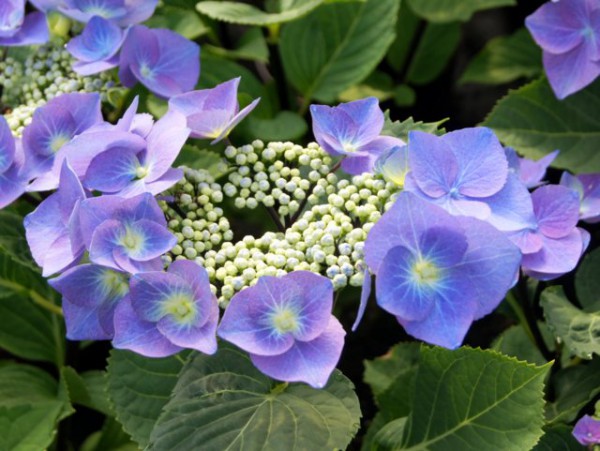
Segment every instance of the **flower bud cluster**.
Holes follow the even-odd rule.
[[[71,65],[74,60],[70,54],[65,50],[60,42],[51,42],[38,48],[33,52],[22,62],[10,57],[0,62],[0,86],[2,86],[2,103],[14,108],[5,116],[15,136],[21,136],[24,127],[28,125],[36,108],[43,105],[49,100],[62,94],[77,92],[99,92],[104,99],[108,90],[115,86],[114,76],[109,72],[103,72],[97,75],[84,77],[77,74],[72,70]]]
[[[306,148],[288,143],[271,143],[266,146],[258,140],[251,145],[238,148],[228,147],[226,153],[231,164],[239,154],[251,159],[250,163],[239,158],[222,187],[204,170],[194,171],[185,168],[185,177],[172,191],[175,197],[174,204],[164,204],[169,226],[180,242],[167,258],[167,264],[173,259],[190,258],[205,267],[220,302],[225,305],[237,291],[253,285],[264,275],[279,276],[295,270],[306,270],[329,277],[337,291],[348,285],[360,287],[363,283],[365,267],[363,249],[367,234],[374,224],[391,205],[398,188],[376,175],[366,174],[339,180],[329,167],[332,162],[316,144],[311,144]],[[246,203],[249,198],[267,207],[276,208],[286,226],[283,232],[268,232],[260,237],[246,236],[234,243],[232,234],[221,209],[212,205],[223,199],[223,195],[233,198],[235,207],[252,209],[258,206]],[[290,211],[281,212],[282,204],[265,205],[264,198],[280,197],[291,190],[279,187],[281,179],[293,183],[306,195],[305,202],[299,202],[299,208],[306,207],[296,215]],[[221,231],[223,240],[208,238],[205,230]],[[324,174],[312,166],[329,166]],[[250,186],[256,187],[262,180],[268,183],[254,190]],[[242,197],[241,190],[249,190],[252,194]],[[277,168],[270,172],[265,160]],[[279,173],[273,180],[265,174]],[[220,228],[222,223],[228,225],[225,231]],[[197,235],[194,225],[202,228]],[[181,213],[191,216],[181,220]],[[218,210],[218,217],[209,213]],[[300,172],[290,172],[300,167]],[[244,206],[239,199],[245,199]],[[276,155],[270,160],[272,152]]]

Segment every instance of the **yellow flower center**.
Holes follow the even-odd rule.
[[[412,271],[414,279],[418,284],[423,285],[421,284],[431,285],[438,281],[440,276],[440,272],[438,267],[431,262],[421,258],[420,258],[413,264]]]
[[[276,312],[272,315],[272,323],[274,327],[278,333],[282,334],[295,331],[299,328],[298,320],[297,316],[295,312],[288,308],[284,308]]]

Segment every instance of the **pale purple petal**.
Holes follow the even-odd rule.
[[[536,161],[525,158],[519,159],[519,179],[529,188],[534,188],[540,184],[545,176],[547,169],[558,155],[560,151],[556,150]]]
[[[564,186],[558,185],[546,185],[535,190],[532,194],[532,198],[535,215],[538,222],[539,230],[546,236],[550,238],[561,238],[571,233],[578,221],[579,217],[579,203],[578,194],[574,191]]]
[[[584,243],[583,237],[579,229],[575,228],[570,234],[562,238],[554,239],[547,237],[543,237],[543,247],[539,252],[523,255],[522,265],[524,273],[541,280],[551,280],[573,270],[576,266],[581,256]]]
[[[136,177],[136,171],[140,164],[135,151],[127,148],[113,147],[93,158],[85,174],[84,183],[87,189],[100,191],[104,193],[118,193],[126,188]]]
[[[9,37],[0,37],[0,46],[24,46],[44,44],[49,40],[49,30],[47,24],[45,14],[36,11],[29,14],[25,17],[23,24],[19,30],[16,33]]]
[[[86,25],[82,33],[70,40],[66,47],[70,54],[82,62],[95,62],[108,60],[117,54],[120,48],[124,38],[124,33],[115,23],[98,16],[94,16]]]
[[[81,340],[111,340],[114,334],[114,329],[111,327],[107,329],[103,326],[104,321],[102,321],[97,309],[86,306],[84,307],[73,303],[67,298],[63,296],[62,307],[66,329],[66,338],[70,340],[80,341]]]
[[[223,130],[210,144],[215,144],[220,141],[225,137],[228,136],[231,131],[257,106],[261,99],[257,98],[240,111],[228,122],[226,126]]]
[[[355,332],[359,325],[363,317],[366,310],[367,304],[370,297],[372,286],[372,277],[370,271],[365,267],[363,286],[362,284],[361,293],[359,307],[356,318],[352,326],[351,331]]]
[[[490,216],[484,219],[499,230],[506,232],[510,232],[520,230],[524,228],[532,228],[536,227],[537,223],[534,212],[531,196],[525,185],[521,182],[516,174],[510,173],[504,186],[499,192],[490,197],[482,199],[490,208],[491,212]]]
[[[145,179],[146,183],[154,181],[163,176],[171,167],[189,136],[190,130],[186,125],[185,119],[181,116],[167,114],[157,121],[152,128],[147,138],[147,152],[144,160],[144,164],[148,169],[148,173]]]
[[[0,116],[0,174],[5,173],[13,163],[15,156],[15,140],[4,116]]]
[[[561,100],[574,93],[582,89],[594,81],[600,74],[600,61],[590,61],[586,52],[578,47],[564,54],[556,55],[548,53],[543,53],[543,64],[550,84],[557,98]]]
[[[556,54],[561,54],[571,50],[583,42],[582,30],[586,21],[587,9],[583,1],[563,1],[561,2],[547,2],[539,8],[531,15],[527,17],[525,22],[527,27],[535,40],[545,51]]]
[[[403,187],[406,176],[409,171],[408,150],[408,146],[404,145],[399,147],[393,147],[380,156],[375,163],[375,171],[382,174],[384,178],[401,187]]]
[[[589,415],[585,415],[578,420],[573,429],[572,433],[575,438],[580,444],[588,447],[600,443],[600,420],[597,419]]]

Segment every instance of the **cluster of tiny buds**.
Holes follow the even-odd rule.
[[[35,109],[55,97],[65,93],[82,92],[99,92],[104,100],[108,90],[115,86],[114,75],[110,72],[103,72],[97,75],[84,77],[77,74],[72,70],[71,65],[74,60],[66,50],[62,42],[51,42],[37,48],[22,61],[9,56],[0,62],[0,86],[2,86],[2,104],[12,108],[5,116],[15,136],[21,136],[23,130],[30,122]]]
[[[231,168],[226,182],[221,187],[207,171],[185,169],[184,179],[168,193],[173,199],[162,204],[171,229],[178,238],[178,243],[169,255],[165,257],[165,263],[182,258],[193,260],[206,268],[213,288],[221,304],[226,305],[233,295],[244,288],[255,284],[262,275],[279,276],[295,270],[307,270],[329,277],[337,291],[348,285],[362,287],[366,267],[363,252],[365,239],[369,231],[385,210],[391,206],[399,188],[377,176],[369,174],[338,180],[329,167],[333,161],[314,143],[305,148],[289,143],[271,143],[266,146],[258,140],[251,145],[238,148],[227,147],[227,158],[231,162],[238,155],[250,156],[251,163],[239,158]],[[279,219],[288,226],[280,232],[268,232],[260,237],[246,236],[233,244],[233,235],[221,208],[213,206],[223,201],[223,195],[233,198],[235,207],[255,209],[254,203],[241,205],[239,191],[246,189],[253,193],[243,199],[254,199],[270,209],[275,205],[265,205],[260,195],[280,197],[284,191],[276,182],[282,178],[307,194],[307,202],[300,203],[304,208],[295,218],[290,211]],[[279,174],[259,189],[251,190],[252,184],[265,180],[261,174],[275,173]],[[276,154],[270,165],[282,168],[269,171],[268,167],[256,165],[272,155],[270,149]],[[321,161],[313,164],[318,167],[327,166],[327,172],[321,173],[311,165],[312,161]],[[250,179],[250,185],[240,189],[240,182],[245,178]],[[290,173],[301,166],[302,171]],[[313,171],[319,172],[319,178],[315,177]],[[275,164],[286,160],[286,165]]]

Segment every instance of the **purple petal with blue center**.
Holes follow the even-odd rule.
[[[532,194],[532,198],[535,215],[537,219],[540,232],[544,235],[550,238],[561,238],[572,232],[578,222],[579,216],[579,201],[578,194],[574,191],[564,186],[556,185],[546,185],[535,190]]]
[[[164,29],[149,29],[143,26],[134,26],[127,35],[121,53],[119,74],[122,82],[125,86],[132,87],[135,83],[134,79],[139,81],[155,94],[167,98],[193,89],[197,82],[200,70],[199,46],[174,32]]]
[[[0,46],[19,46],[38,45],[46,43],[49,39],[49,31],[45,15],[40,12],[33,12],[26,15],[22,24],[12,35],[4,37],[0,37]]]
[[[101,153],[92,160],[87,170],[84,178],[84,182],[87,189],[99,191],[108,194],[118,194],[134,181],[137,177],[138,171],[141,166],[136,151],[126,148],[115,147]]]
[[[589,223],[595,223],[600,221],[600,174],[595,173],[591,174],[580,174],[576,176],[572,175],[564,171],[561,177],[560,184],[569,188],[577,192],[580,200],[579,215],[582,220]]]
[[[67,322],[67,334],[70,339],[84,340],[99,339],[111,339],[114,333],[113,320],[115,308],[129,294],[129,284],[126,274],[93,264],[85,264],[70,269],[59,277],[49,281],[50,285],[63,295],[63,308],[69,303],[70,318]],[[101,338],[97,336],[99,330],[103,332]],[[87,327],[91,328],[86,332]]]
[[[85,199],[86,195],[77,177],[66,162],[61,173],[59,189],[40,204],[35,211],[26,216],[24,222],[27,240],[34,259],[43,269],[43,275],[47,276],[63,270],[78,260],[84,253],[84,243],[78,239],[73,239],[72,228],[73,215],[78,214],[78,204]]]
[[[374,173],[376,162],[381,155],[393,148],[404,145],[404,142],[400,139],[388,136],[380,136],[361,147],[356,150],[354,154],[347,155],[341,162],[341,166],[344,171],[350,174],[358,175],[365,172]]]
[[[272,378],[289,382],[304,382],[315,388],[323,388],[327,383],[329,377],[337,365],[344,345],[345,332],[336,317],[330,316],[329,324],[325,330],[316,338],[310,341],[296,341],[290,349],[279,355],[268,356],[249,354],[253,364],[262,372]]]
[[[117,20],[125,15],[127,11],[125,0],[64,0],[59,7],[59,11],[71,18],[77,21],[83,22],[87,22],[95,16],[110,20]]]
[[[158,331],[154,323],[141,320],[133,309],[128,297],[121,302],[117,306],[114,317],[114,327],[115,331],[112,343],[115,348],[120,349],[127,349],[148,357],[166,357],[180,352],[183,348],[175,345]]]
[[[575,438],[581,445],[588,446],[592,446],[600,443],[600,420],[589,415],[585,415],[578,420],[573,429],[572,433]]]

